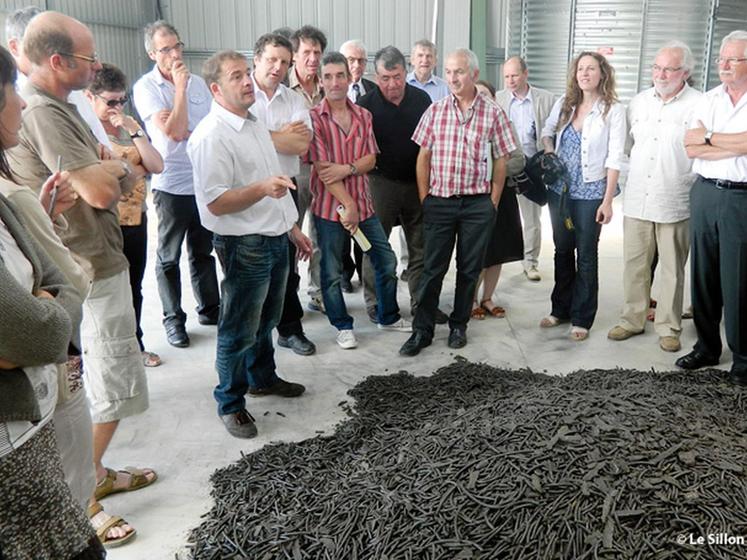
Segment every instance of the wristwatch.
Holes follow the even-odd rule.
[[[352,176],[356,176],[358,175],[358,171],[356,167],[353,163],[350,163],[349,165],[350,175]]]
[[[707,130],[704,135],[704,141],[706,145],[711,146],[712,144],[711,139],[714,133],[712,130]]]
[[[145,137],[145,134],[143,130],[142,129],[138,129],[135,133],[130,134],[130,138],[133,139],[137,138],[141,138]]]

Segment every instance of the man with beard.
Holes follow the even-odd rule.
[[[651,265],[658,250],[659,259],[657,308],[654,328],[659,336],[659,345],[663,351],[679,351],[685,271],[689,248],[690,191],[694,180],[692,161],[687,155],[682,139],[692,120],[693,109],[702,96],[686,83],[693,66],[693,57],[689,48],[683,43],[676,41],[667,44],[658,51],[652,66],[653,86],[634,97],[629,106],[628,117],[633,144],[630,156],[630,171],[624,192],[624,270],[623,277],[624,303],[620,323],[609,331],[608,339],[620,341],[643,332],[650,298],[651,279]]]

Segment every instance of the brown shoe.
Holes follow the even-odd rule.
[[[679,338],[674,336],[663,336],[659,338],[659,345],[662,350],[669,352],[676,352],[681,350],[681,346]]]
[[[644,331],[637,331],[639,332],[629,330],[619,325],[617,325],[610,330],[607,335],[608,339],[616,341],[621,341],[626,340],[631,337],[642,333]]]
[[[247,439],[255,437],[258,433],[254,422],[254,418],[244,409],[233,413],[219,416],[221,419],[229,433],[234,437]]]

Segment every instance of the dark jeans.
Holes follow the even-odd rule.
[[[271,333],[278,323],[281,314],[288,272],[288,236],[284,234],[276,237],[257,235],[233,236],[214,236],[214,244],[224,275],[221,285],[222,301],[217,333],[216,368],[219,380],[213,395],[218,403],[218,414],[223,415],[241,411],[245,406],[245,394],[249,388],[266,388],[278,381]]]
[[[569,198],[567,202],[568,212],[575,226],[575,230],[568,230],[565,226],[559,209],[560,196],[548,190],[548,200],[555,248],[554,263],[555,284],[551,295],[552,309],[551,314],[561,320],[570,320],[572,325],[591,329],[598,307],[598,245],[602,225],[596,222],[596,213],[603,200],[574,200]]]
[[[186,321],[186,315],[181,307],[181,285],[179,264],[181,255],[182,244],[186,236],[192,287],[198,305],[196,310],[199,315],[206,318],[214,318],[218,313],[220,300],[214,259],[211,254],[212,248],[212,234],[201,225],[194,195],[175,195],[156,190],[152,194],[158,218],[158,241],[156,271],[159,295],[163,306],[163,325],[177,324],[184,325]]]
[[[121,226],[123,238],[123,251],[129,263],[129,276],[136,322],[136,335],[141,351],[145,350],[142,339],[141,319],[143,298],[142,291],[142,282],[144,275],[147,257],[147,214],[143,211],[141,224],[136,226]]]
[[[488,194],[446,198],[427,196],[423,203],[424,261],[418,294],[418,304],[413,323],[413,330],[423,333],[432,338],[434,332],[435,316],[444,277],[448,271],[453,250],[456,243],[457,272],[453,311],[449,319],[450,328],[467,328],[477,281],[483,266],[484,255],[497,213]]]
[[[343,273],[342,253],[349,234],[339,222],[327,220],[314,216],[321,255],[320,271],[322,295],[328,318],[331,324],[340,330],[353,328],[353,319],[347,312],[340,284]],[[368,253],[374,267],[376,290],[379,301],[377,316],[377,322],[384,325],[392,324],[400,319],[397,295],[396,256],[390,246],[377,216],[372,216],[358,224],[360,229],[368,239],[372,246]]]
[[[301,321],[303,314],[303,309],[300,302],[298,294],[298,289],[300,282],[300,275],[298,274],[296,258],[296,248],[294,244],[290,242],[288,244],[288,257],[289,263],[288,276],[284,298],[284,303],[282,312],[277,329],[279,335],[286,337],[293,335],[303,334],[303,329]],[[290,190],[291,194],[298,210],[298,195],[296,190]],[[294,179],[294,184],[297,184]]]
[[[747,190],[724,190],[699,178],[692,187],[690,198],[691,206],[691,284],[694,321],[698,337],[695,349],[718,358],[721,353],[720,322],[723,314],[727,344],[733,353],[733,368],[742,370],[747,369]]]
[[[380,175],[370,175],[369,187],[376,214],[380,221],[387,239],[395,225],[401,224],[404,231],[409,255],[408,268],[409,273],[408,282],[408,287],[410,295],[410,308],[413,313],[416,307],[417,293],[423,268],[423,213],[416,183],[390,180]],[[365,307],[369,308],[376,305],[373,276],[370,265],[370,261],[364,257],[363,267]]]

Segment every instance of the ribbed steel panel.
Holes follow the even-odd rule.
[[[527,62],[533,85],[547,89],[557,94],[563,94],[565,87],[569,55],[569,38],[571,27],[572,0],[525,0],[523,13],[522,36],[522,54]]]

